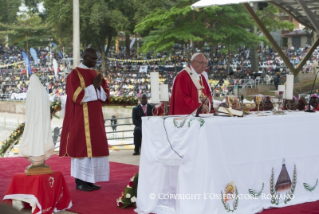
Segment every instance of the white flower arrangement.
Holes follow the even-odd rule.
[[[131,202],[134,203],[136,202],[136,197],[134,196],[131,198]]]
[[[119,208],[123,209],[129,206],[136,206],[137,195],[138,177],[138,173],[136,173],[136,175],[131,178],[129,183],[125,189],[125,190],[117,200],[116,198],[116,203]]]

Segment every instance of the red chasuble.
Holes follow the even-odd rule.
[[[156,108],[153,113],[153,116],[161,116],[165,115],[164,106],[164,105],[162,102],[161,105]]]
[[[176,77],[173,86],[170,104],[169,115],[177,115],[190,114],[196,110],[201,104],[199,101],[198,96],[198,92],[196,87],[186,70],[182,70]],[[210,88],[207,83],[205,78],[202,74],[201,77],[204,88],[202,91],[205,96],[208,96],[211,104],[212,102],[212,97],[210,92]]]
[[[67,155],[74,158],[93,157],[101,157],[109,155],[108,146],[105,130],[102,109],[102,104],[107,104],[110,96],[108,86],[105,80],[103,78],[101,85],[108,97],[105,103],[99,100],[82,103],[85,93],[85,88],[91,85],[98,72],[93,69],[84,69],[76,67],[68,76],[67,79],[66,89],[67,97],[65,113],[61,136],[59,156],[61,157]]]

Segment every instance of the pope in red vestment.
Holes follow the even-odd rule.
[[[107,140],[105,130],[102,109],[101,104],[110,102],[106,99],[105,103],[98,99],[99,100],[81,103],[85,95],[85,88],[91,85],[94,78],[97,76],[98,72],[93,69],[84,69],[77,67],[68,75],[67,80],[66,89],[67,97],[64,122],[61,136],[59,156],[63,156],[67,155],[73,158],[94,157],[101,157],[109,155]],[[106,81],[102,78],[101,86],[109,99],[109,89]]]
[[[190,114],[194,112],[195,110],[199,108],[202,103],[199,100],[198,89],[192,80],[191,75],[200,76],[201,79],[200,84],[202,86],[201,93],[201,97],[208,97],[205,103],[209,102],[212,107],[212,100],[211,91],[209,86],[205,78],[201,73],[205,70],[207,65],[207,61],[204,55],[196,53],[192,57],[190,69],[193,71],[189,72],[185,69],[178,73],[173,84],[173,86],[170,104],[169,115],[179,115]]]

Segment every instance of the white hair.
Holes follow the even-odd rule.
[[[196,57],[200,55],[202,55],[206,58],[204,54],[202,53],[196,53],[192,55],[191,60],[191,61],[195,60]]]

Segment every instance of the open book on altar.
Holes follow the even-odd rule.
[[[217,110],[218,113],[224,113],[229,115],[233,117],[233,116],[237,116],[242,117],[243,115],[243,111],[239,110],[236,110],[228,108],[223,107],[219,107]]]

